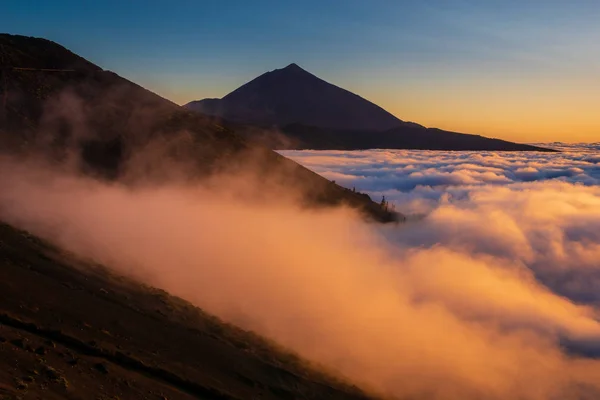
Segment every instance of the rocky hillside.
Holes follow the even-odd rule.
[[[298,357],[253,334],[224,323],[180,299],[113,273],[103,266],[83,262],[35,237],[0,222],[0,400],[29,399],[154,399],[158,400],[219,399],[227,400],[270,399],[303,399],[366,400],[370,398],[358,389],[311,367]]]

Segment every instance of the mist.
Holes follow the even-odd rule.
[[[600,191],[597,187],[561,180],[523,182],[507,185],[484,184],[460,196],[428,197],[425,220],[397,225],[380,225],[363,221],[359,215],[348,208],[306,209],[296,201],[299,195],[282,196],[290,189],[260,185],[264,178],[252,172],[251,163],[243,176],[216,175],[204,184],[175,180],[170,183],[136,185],[94,180],[65,169],[56,169],[41,162],[0,159],[0,219],[47,239],[64,248],[184,298],[211,313],[274,340],[368,390],[388,396],[442,399],[566,399],[597,398],[600,393],[600,362],[593,357],[600,348],[600,326],[595,291],[600,273]],[[430,183],[429,190],[443,191]]]

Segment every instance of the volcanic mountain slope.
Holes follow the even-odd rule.
[[[250,124],[283,126],[293,123],[302,123],[308,125],[336,129],[355,129],[378,130],[390,129],[402,125],[402,121],[378,106],[348,91],[333,85],[311,74],[295,64],[291,64],[285,68],[268,72],[235,90],[221,99],[207,99],[189,103],[186,107],[211,115],[223,117],[233,122],[252,123]]]
[[[282,149],[325,149],[348,150],[378,148],[401,149],[469,150],[504,150],[508,151],[549,150],[532,146],[472,135],[427,128],[415,123],[402,121],[380,107],[355,94],[324,81],[294,64],[265,73],[220,99],[206,99],[187,103],[187,108],[240,125],[236,130],[271,147]]]
[[[201,178],[212,172],[225,171],[232,173],[248,170],[250,162],[253,170],[265,180],[274,180],[285,187],[302,192],[307,205],[334,205],[343,203],[362,210],[365,214],[379,221],[391,221],[402,217],[385,210],[368,197],[340,187],[263,146],[252,144],[234,132],[199,114],[181,107],[109,71],[104,70],[61,46],[48,40],[0,33],[0,152],[25,155],[42,153],[56,160],[68,162],[74,158],[84,172],[115,180],[131,170],[132,160],[137,160],[137,171],[161,173],[167,161],[187,162],[188,172],[195,178]],[[147,162],[140,167],[139,158]]]
[[[302,360],[253,334],[224,323],[176,297],[112,273],[104,267],[84,262],[27,233],[0,223],[0,399],[170,399],[318,399],[367,400],[367,396],[356,388],[308,367]]]

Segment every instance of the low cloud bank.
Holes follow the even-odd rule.
[[[498,186],[511,185],[550,180],[590,186],[600,185],[600,144],[571,144],[553,143],[537,145],[559,149],[562,153],[518,152],[461,152],[394,150],[340,151],[279,151],[283,155],[344,186],[369,193],[377,200],[384,196],[401,210],[408,213],[427,213],[437,207],[441,197],[463,198],[490,185]]]
[[[599,179],[594,153],[566,155],[523,154],[402,152],[298,152],[294,158],[342,184],[385,196],[401,205],[424,204],[429,216],[422,220],[395,226],[381,226],[362,222],[350,209],[312,211],[299,208],[293,200],[273,196],[271,201],[252,202],[232,192],[228,177],[212,179],[209,190],[200,185],[167,184],[136,187],[105,183],[5,159],[0,161],[0,218],[52,240],[73,251],[172,292],[225,319],[269,337],[375,391],[392,396],[438,399],[596,399],[600,394],[600,361],[593,358],[600,347],[597,288],[600,281],[600,189],[590,182]],[[520,179],[517,171],[535,167],[539,175],[559,170],[562,175],[548,181]],[[245,180],[247,190],[261,189],[260,178],[249,173]]]

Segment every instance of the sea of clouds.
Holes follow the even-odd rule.
[[[600,143],[590,144],[575,144],[552,143],[538,145],[560,150],[560,153],[529,152],[493,152],[475,151],[471,152],[387,150],[345,151],[279,151],[285,156],[343,186],[370,194],[378,202],[383,196],[406,214],[427,213],[438,206],[440,199],[461,199],[479,190],[488,190],[490,186],[507,186],[517,190],[536,186],[528,183],[544,181],[564,182],[589,186],[600,185]]]
[[[561,153],[438,152],[377,150],[354,152],[323,151],[281,152],[336,182],[394,202],[398,211],[422,215],[406,223],[382,225],[363,221],[354,211],[346,208],[310,210],[275,189],[270,201],[250,201],[231,188],[243,181],[247,190],[265,191],[264,176],[253,173],[249,162],[247,177],[216,176],[210,185],[191,185],[186,181],[134,186],[119,182],[105,183],[78,174],[20,160],[0,159],[0,219],[53,241],[63,247],[180,296],[218,316],[269,337],[367,389],[393,398],[440,399],[600,399],[600,164],[599,146],[560,146]]]
[[[375,201],[384,197],[414,221],[409,228],[396,231],[392,235],[399,247],[429,247],[442,246],[520,263],[533,272],[537,280],[551,288],[554,292],[579,302],[600,305],[600,143],[584,144],[551,143],[538,145],[561,151],[556,153],[532,152],[459,152],[392,150],[342,151],[285,151],[281,153],[314,171],[344,186],[368,193]],[[588,353],[597,351],[587,348]]]

